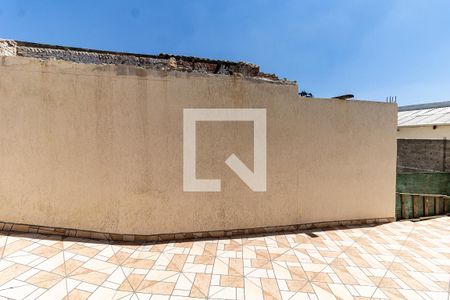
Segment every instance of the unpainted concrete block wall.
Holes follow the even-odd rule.
[[[397,172],[399,173],[446,172],[450,171],[450,143],[445,140],[406,139],[397,139]]]

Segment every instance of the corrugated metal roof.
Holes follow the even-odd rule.
[[[400,111],[423,110],[421,109],[437,108],[450,107],[450,101],[444,101],[442,102],[437,102],[421,104],[417,104],[404,106],[398,107],[398,110]]]
[[[398,127],[407,126],[415,126],[438,125],[450,125],[450,106],[448,107],[426,108],[421,109],[403,110],[399,109],[398,114]]]

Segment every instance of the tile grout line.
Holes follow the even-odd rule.
[[[114,273],[114,272],[120,268],[120,265],[117,265],[117,266],[109,275],[100,285],[95,285],[97,286],[94,291],[92,291],[90,296],[88,298],[92,296],[98,289],[102,287],[102,286],[110,275]],[[111,243],[109,240],[107,244],[108,246],[103,249],[102,251],[106,249],[108,247],[112,247]],[[94,256],[83,264],[83,265],[92,259],[93,259],[96,257]],[[117,294],[118,290],[115,290],[115,295]],[[131,256],[136,250],[135,251],[129,255]],[[114,250],[113,253],[114,257],[116,257],[114,253]],[[92,270],[95,272],[97,272],[97,270]],[[123,272],[122,268],[121,270],[124,275],[125,275]],[[76,269],[76,270],[81,267],[83,266],[81,266]],[[111,289],[111,290],[113,289],[109,288],[107,289]]]
[[[290,250],[294,251],[292,248],[292,245],[290,244],[288,239],[285,234],[283,236],[285,237],[289,244],[289,249],[287,250],[279,256],[279,257],[285,254]],[[275,282],[278,288],[278,290],[281,297],[281,290],[279,285],[278,280],[276,277],[276,275],[274,271]],[[271,259],[271,263],[273,269],[273,264],[274,262],[271,257],[270,254],[269,250],[269,256]],[[297,261],[299,262],[300,266],[304,273],[304,271],[303,267],[302,267],[300,262],[296,256]],[[292,278],[292,274],[290,273],[289,266],[288,268],[289,274]],[[275,242],[277,242],[277,246],[278,245],[278,241]],[[275,241],[276,239],[276,237],[275,236]],[[295,256],[295,251],[294,253]],[[263,294],[264,296],[264,293]]]
[[[27,282],[23,281],[24,283],[25,284],[17,287],[21,287],[29,285],[33,285],[37,287],[37,288],[41,288],[35,284],[31,284]],[[66,290],[67,298],[69,298],[68,295],[68,291],[67,276],[64,276],[64,280],[66,281]],[[67,273],[65,264],[64,247],[64,243],[63,245],[63,257],[64,263],[63,261],[65,272],[66,275]],[[38,242],[36,242],[31,245],[36,244],[38,244],[42,246],[45,246],[60,250],[62,250],[55,247],[46,245],[43,245]],[[54,274],[52,273],[54,272],[42,270],[35,267],[31,267],[31,269],[37,269],[37,270],[46,272]],[[46,289],[46,293],[48,291],[57,284],[57,283],[51,287]],[[36,283],[39,283],[44,282],[48,280],[43,280],[38,282]],[[7,261],[13,262],[11,260],[5,259]],[[18,263],[14,262],[13,263],[17,264]],[[77,269],[81,267],[81,266],[77,268]],[[89,258],[88,262],[90,260]],[[76,270],[75,268],[74,272]]]
[[[127,275],[124,271],[122,267],[127,260],[131,258],[131,256],[135,253],[140,249],[144,247],[144,244],[139,245],[128,257],[121,262],[119,262],[119,259],[118,259],[115,251],[113,245],[110,244],[114,256],[118,262],[118,268],[116,268],[114,272],[119,268],[120,268],[120,270],[125,277],[126,282],[127,281],[131,288],[133,294],[136,294],[136,297],[139,299],[138,295],[137,297],[137,292],[132,285],[128,278],[128,276],[132,274],[132,270],[131,273]],[[116,295],[118,291],[117,289],[115,295]],[[135,268],[129,268],[132,269],[137,269]]]
[[[192,284],[191,290],[191,292],[194,286],[195,278],[197,274],[208,274],[206,273],[195,273],[194,271],[195,276],[194,277],[194,281],[191,281],[188,277],[183,275],[183,273],[182,269],[180,270],[178,270],[181,276],[182,274],[188,282]],[[212,275],[213,275],[211,272],[211,278],[208,285],[208,292],[207,292],[209,295],[209,290],[211,285]],[[211,257],[217,258],[221,259],[218,257],[217,256],[217,247],[216,250],[216,254]],[[192,250],[192,246],[189,251],[189,255],[188,253],[187,256],[191,255],[190,253]],[[207,298],[208,298],[208,295],[203,295]],[[175,245],[178,242],[174,242]],[[173,291],[172,290],[171,297],[173,293]],[[177,281],[178,283],[178,279],[179,279],[178,277]],[[216,242],[217,244],[219,243],[217,242]],[[183,266],[184,268],[184,263]],[[194,241],[193,243],[195,243]],[[220,289],[219,291],[221,291]],[[205,244],[206,246],[206,243]],[[170,262],[169,263],[170,265]],[[214,264],[213,265],[214,267]],[[176,283],[175,284],[176,286]]]
[[[192,283],[192,285],[191,292],[194,287],[195,278],[197,274],[208,274],[206,273],[195,273],[196,275],[194,277],[194,281],[191,282],[187,276],[184,276],[188,282]],[[207,294],[209,294],[209,290],[211,285],[212,276],[213,274],[211,273],[211,278],[208,285],[208,289]],[[212,257],[217,258],[217,248],[216,250],[216,254]],[[180,275],[182,275],[183,271],[179,269]],[[208,298],[208,295],[203,295],[207,298]],[[192,249],[192,247],[189,252],[190,253]],[[173,291],[172,290],[171,297],[173,293]],[[178,278],[177,281],[178,283]],[[190,255],[189,253],[188,255]],[[212,272],[214,271],[210,271]],[[213,265],[214,267],[214,264]]]
[[[270,247],[267,246],[267,243],[265,243],[265,247],[268,252],[269,256],[269,261],[272,265],[274,260],[271,258],[270,251],[268,251]],[[291,250],[293,250],[293,246],[289,243],[289,248],[281,254],[278,254],[278,257],[290,251]],[[130,256],[144,246],[142,245],[133,251],[133,252]],[[357,242],[357,240],[355,240],[352,244],[346,247],[347,249]],[[364,236],[364,232],[362,235],[358,237],[358,239],[362,238]],[[162,251],[158,257],[158,258],[165,253]],[[341,250],[340,254],[345,252],[345,250]],[[301,262],[299,261],[301,267],[304,272],[303,266],[302,268],[301,263]],[[119,267],[123,266],[123,263],[122,263],[118,265],[120,266]],[[310,281],[308,278],[308,282],[305,285],[308,283],[310,283],[313,278]],[[277,281],[277,284],[279,291],[281,291],[279,288],[278,283]],[[302,243],[296,243],[296,245],[300,245]],[[278,280],[277,279],[274,273],[274,279],[275,279]],[[113,253],[115,256],[115,252],[113,248]],[[278,240],[277,242],[275,237],[275,242],[278,243]],[[64,244],[63,245],[63,249],[65,249]],[[127,276],[126,278],[129,283],[130,283],[128,280]],[[133,291],[136,293],[136,290],[135,292],[132,286]],[[244,247],[244,246],[242,242],[242,247]],[[329,263],[330,262],[325,263],[328,265]],[[217,259],[217,254],[215,256]],[[246,276],[244,275],[243,277],[245,278]],[[141,281],[141,283],[139,286],[143,283]],[[320,252],[316,249],[316,251]],[[335,256],[335,258],[333,260],[337,258]],[[123,274],[123,270],[122,268],[122,272]],[[317,276],[318,276],[317,274],[314,278]],[[107,245],[111,246],[110,244]],[[91,259],[94,258],[93,256]],[[100,287],[99,285],[97,288]],[[181,269],[180,272],[182,272]],[[192,282],[191,282],[192,284],[194,283]],[[67,286],[66,286],[67,288],[69,287]],[[79,240],[78,243],[80,242]],[[166,246],[168,245],[167,243]]]
[[[23,280],[17,280],[25,283],[22,285],[16,286],[13,288],[18,288],[28,286],[33,286],[37,289],[42,288],[36,284],[48,281],[47,279],[43,279],[43,280],[32,283],[28,283],[27,281]],[[35,267],[31,267],[28,271],[35,269],[39,271],[40,272],[45,272],[54,274],[50,271],[47,271],[36,268]],[[59,283],[60,281],[50,286],[52,287],[47,288],[46,291],[50,290],[53,287]],[[5,287],[7,288],[0,288],[0,291],[2,291],[10,289],[10,287]],[[7,259],[4,260],[12,263],[16,264],[18,264]],[[32,294],[35,290],[33,291],[27,295],[27,297]],[[64,277],[66,276],[61,276]]]
[[[18,234],[23,236],[18,237],[22,240],[27,240],[31,242],[31,244],[16,251],[22,250],[31,246],[34,245],[38,244],[38,245],[47,247],[52,248],[58,250],[62,250],[51,245],[49,245],[41,244],[39,241],[44,239],[42,239],[38,237],[36,237],[36,235],[41,236],[48,238],[50,239],[48,240],[55,240],[50,237],[52,236],[36,233],[20,233]],[[2,257],[0,258],[3,258],[4,252],[6,250],[6,246],[7,240],[5,242],[5,246],[2,253]],[[32,237],[25,237],[25,235],[29,235]],[[16,257],[21,257],[20,255],[18,256],[13,256]],[[11,234],[8,234],[8,238],[10,235]],[[63,238],[62,236],[59,237]],[[37,240],[39,240],[38,241],[34,241]]]
[[[220,240],[216,241],[217,245],[215,253],[213,256],[215,258],[211,269],[211,278],[209,282],[208,287],[207,295],[205,295],[206,299],[210,298],[209,297],[209,293],[211,288],[212,277],[215,276],[213,275],[222,276],[222,274],[213,274],[214,270],[215,260],[217,259],[221,260],[220,259],[222,258],[217,255]],[[240,242],[240,247],[241,257],[238,256],[234,259],[240,259],[242,262],[242,278],[244,281],[244,267],[243,262],[244,238],[240,237],[238,238],[231,238],[227,240],[234,240],[238,239]],[[229,276],[230,264],[230,259],[232,258],[229,258],[227,267],[228,269],[227,271]],[[221,286],[220,283],[220,279],[219,282],[219,286]],[[245,290],[243,293],[244,293],[245,296]],[[194,281],[195,283],[195,279],[194,277]],[[194,282],[193,285],[194,287]]]
[[[83,265],[95,258],[95,256],[91,257],[87,260],[88,261],[83,262],[83,264],[79,266],[72,271],[72,273],[81,268],[82,268]],[[75,238],[73,239],[77,239],[80,241],[75,242],[76,244],[80,243],[82,244],[87,242],[82,242],[90,239],[79,238]],[[100,286],[101,285],[97,285],[97,288],[90,294],[93,294]],[[109,241],[107,241],[107,245],[110,245]],[[80,280],[78,280],[82,282],[83,283],[85,282],[81,280]],[[74,238],[72,237],[66,237],[69,238]],[[82,246],[90,248],[87,246]],[[63,248],[64,250],[64,246],[63,244]],[[114,270],[115,271],[117,268]],[[85,256],[84,254],[83,256]],[[93,271],[95,271],[94,269]],[[94,285],[93,283],[92,285]]]
[[[389,230],[384,232],[382,228],[376,230],[376,227],[368,228],[368,230],[364,229],[360,235],[356,232],[344,232],[347,236],[347,237],[335,239],[335,237],[331,234],[325,233],[324,235],[320,234],[320,238],[318,240],[316,244],[314,241],[311,250],[318,253],[311,253],[308,258],[305,255],[305,264],[309,263],[308,261],[315,258],[320,260],[315,263],[322,263],[321,260],[324,260],[326,266],[313,276],[312,275],[310,280],[307,275],[306,277],[305,284],[299,289],[294,289],[294,294],[287,298],[291,299],[291,298],[298,296],[299,291],[304,288],[308,284],[319,283],[323,281],[319,278],[317,278],[324,270],[327,266],[331,266],[335,263],[339,256],[348,252],[350,253],[352,248],[357,247],[354,245],[361,245],[359,247],[366,243],[361,239],[368,238],[368,243],[380,243],[380,245],[385,242],[376,240],[379,238],[383,239],[388,245],[391,240],[393,245],[391,249],[399,249],[395,253],[391,258],[381,258],[380,262],[381,261],[385,260],[386,266],[381,269],[385,269],[384,275],[380,276],[381,278],[377,285],[369,284],[365,286],[376,286],[370,297],[372,300],[379,289],[382,293],[382,290],[380,286],[383,280],[389,277],[388,272],[392,272],[393,267],[395,271],[394,263],[403,256],[404,251],[409,251],[409,243],[413,242],[414,244],[418,243],[414,240],[416,235],[423,235],[426,233],[422,226],[411,222],[407,222],[411,224],[397,224],[397,226],[387,228]],[[297,242],[293,239],[292,244],[288,238],[287,243],[286,243],[281,239],[279,243],[277,239],[278,235],[274,236],[269,236],[266,240],[261,249],[265,249],[268,253],[268,263],[270,263],[273,269],[274,266],[283,267],[282,263],[290,261],[283,258],[277,261],[279,257],[297,249],[303,249],[297,247],[300,245],[307,245],[309,240],[302,242]],[[4,246],[0,254],[0,260],[10,261],[10,258],[14,259],[19,262],[13,262],[16,264],[23,264],[23,261],[29,261],[28,255],[32,255],[31,251],[36,248],[43,246],[55,249],[58,249],[58,253],[62,248],[57,248],[57,243],[46,245],[44,240],[39,240],[46,235],[32,233],[30,236],[34,236],[32,238],[24,236],[24,240],[27,240],[33,242],[28,246],[33,246],[30,251],[25,251],[29,254],[23,255],[13,255],[18,251],[25,248],[21,248],[9,254],[6,253],[11,250],[6,249],[6,244],[9,242],[16,242],[14,235],[7,234],[5,238]],[[119,253],[122,246],[132,253],[124,260],[122,260],[114,270],[114,273],[120,267],[122,274],[125,274],[125,265],[127,261],[131,258],[131,256],[140,251],[144,254],[148,252],[152,252],[153,243],[150,243],[150,245],[146,245],[145,243],[136,245],[134,249],[125,245],[117,245],[118,247],[116,250],[111,243],[106,242],[101,244],[106,244],[106,247],[112,247],[112,253],[116,259]],[[178,249],[182,248],[177,246],[179,242],[174,242],[172,243],[160,243],[163,244],[162,250],[153,250],[155,255],[146,257],[151,260],[155,259],[157,260],[164,256],[167,258],[171,255],[184,254],[185,252],[179,253]],[[69,299],[69,289],[68,284],[69,274],[66,273],[69,271],[69,266],[66,265],[66,260],[72,252],[70,250],[65,256],[65,251],[71,247],[62,238],[63,247],[62,250],[63,252],[62,254],[64,266],[64,270],[66,286],[66,294]],[[131,281],[126,275],[124,280],[130,284],[131,289],[138,299],[140,298],[136,292],[139,287],[145,286],[144,282],[145,278],[144,274],[149,274],[153,269],[154,271],[154,266],[149,268],[143,267],[142,269],[138,267],[130,268],[130,272],[126,271],[131,275],[136,270],[141,270],[144,276],[144,279],[139,284],[137,289],[131,286]],[[335,241],[334,242],[338,247],[338,243],[342,244],[342,251],[340,246],[334,254],[321,254],[320,252],[324,251],[328,249],[334,249],[334,246],[327,244],[329,243],[322,244],[328,240],[330,239]],[[74,241],[74,245],[78,244],[81,246],[88,247],[90,246],[83,246],[87,244],[92,246],[90,239],[78,239]],[[183,276],[184,264],[186,264],[186,260],[181,267],[177,264],[173,266],[175,266],[174,271],[178,271],[180,273],[177,279],[177,282]],[[115,289],[104,285],[109,281],[105,280],[102,284],[96,285],[95,289],[92,293],[97,291],[100,288],[108,288],[109,292],[115,291],[113,290]],[[273,275],[276,282],[276,287],[281,294],[280,285],[284,286],[282,281],[279,282],[275,272]],[[437,245],[438,240],[434,241],[432,238],[437,236],[436,231],[432,231],[436,234],[434,234],[425,240],[433,243],[433,245]],[[229,257],[217,252],[217,248],[215,254],[213,255],[215,259],[226,259],[222,257]],[[243,238],[240,238],[241,242],[240,247],[232,251],[242,251],[243,254],[244,246]],[[261,289],[261,293],[265,291],[262,285],[258,286],[257,287],[256,282],[250,282],[250,288],[254,286]],[[300,262],[300,268],[304,273],[303,263],[299,257],[294,253],[297,262]],[[244,273],[240,277],[245,280],[247,278],[255,279],[259,279],[260,285],[262,278],[245,276]],[[422,289],[407,288],[406,290],[413,291],[418,293],[422,296]],[[103,258],[97,258],[97,255],[92,256],[86,255],[86,258],[90,258],[84,263],[93,259],[99,259],[103,260]],[[135,296],[128,293],[124,293],[125,295],[120,297],[120,299],[130,297],[135,298]],[[447,284],[444,279],[442,283],[442,291],[445,293],[446,288]],[[190,249],[186,251],[187,255],[191,255],[192,250],[193,246],[191,245]],[[450,278],[449,276],[448,289],[448,295],[450,300]],[[114,295],[115,297],[122,292],[117,288]],[[169,265],[165,263],[158,265],[163,267],[167,269]],[[195,280],[191,281],[190,278],[186,278],[193,287]],[[100,249],[104,246],[100,245],[96,245],[93,249]],[[210,274],[213,276],[214,270],[209,273],[205,271],[200,274]],[[434,226],[429,229],[441,230],[438,226]],[[39,269],[35,267],[39,264],[29,262],[35,265],[32,269]],[[282,249],[279,248],[283,248],[285,247],[287,248],[279,253],[276,252]],[[169,297],[175,297],[173,291],[169,295]],[[208,290],[211,288],[211,281],[209,281]],[[240,257],[242,263],[244,258],[243,255]],[[18,235],[18,240],[22,240],[22,237]],[[105,268],[100,268],[101,272],[105,271]],[[355,238],[354,240],[350,235],[354,234]],[[80,283],[76,284],[75,287],[80,285],[79,284],[84,281],[80,281]],[[286,234],[284,234],[279,237],[286,237]],[[165,280],[170,277],[166,277],[160,280]],[[448,242],[444,239],[444,245]],[[354,265],[359,268],[363,268],[358,265]],[[245,284],[244,286],[244,297],[245,295]],[[227,286],[222,286],[221,290],[226,287]],[[51,288],[56,285],[52,285],[47,291]],[[61,289],[57,289],[61,292],[64,291]],[[44,262],[50,258],[46,258],[43,262]],[[36,286],[33,284],[28,284],[31,286]],[[235,293],[235,297],[240,295]],[[271,256],[271,251],[268,250],[272,250],[273,254]],[[28,296],[34,293],[35,292],[31,292]],[[350,228],[356,230],[359,228]],[[446,231],[441,231],[445,234],[446,234]],[[331,259],[328,262],[328,256]],[[315,292],[314,289],[310,295]],[[333,291],[330,292],[336,296]],[[186,274],[189,273],[187,268]],[[218,245],[216,239],[215,244]],[[81,266],[75,269],[75,270],[79,269]],[[345,244],[350,241],[350,244]],[[292,272],[289,276],[292,277]],[[388,239],[389,235],[392,237]],[[39,283],[45,280],[43,280],[38,282]],[[441,224],[447,224],[446,222]],[[232,240],[231,238],[226,240]],[[371,255],[377,255],[376,253]],[[304,258],[301,255],[300,258]],[[254,272],[250,272],[250,275]],[[61,283],[61,280],[57,281]],[[270,289],[266,290],[270,292]],[[328,284],[333,284],[331,283],[325,283]],[[69,240],[71,238],[66,238]],[[221,257],[218,256],[219,253]],[[96,271],[96,269],[91,271]],[[27,281],[22,281],[25,283]],[[289,268],[286,270],[289,271]],[[219,241],[219,245],[221,244]],[[52,249],[48,249],[49,251]],[[7,254],[5,258],[5,254]],[[53,272],[53,270],[49,272]]]
[[[381,289],[379,287],[389,271],[390,271],[390,269],[394,263],[399,254],[398,254],[394,256],[394,258],[387,268],[387,269],[385,273],[379,282],[376,286],[376,288],[372,294],[370,298],[371,299],[373,299],[374,296],[377,291],[377,290]],[[416,225],[413,221],[412,223],[413,225],[411,229],[408,233],[400,248],[399,252],[401,252],[405,246],[406,242],[408,241],[409,237],[414,230]]]
[[[278,257],[279,257],[285,254],[291,250],[295,251],[295,250],[291,244],[289,242],[289,248],[284,252],[278,255]],[[269,262],[272,266],[273,269],[273,264],[274,260],[271,258],[269,250],[269,247],[268,247],[266,242],[265,241],[266,246],[264,247],[266,248],[268,253],[269,253]],[[278,289],[281,295],[281,289],[280,289],[278,284],[278,280],[276,277],[275,272],[274,275],[277,285]],[[298,259],[296,255],[295,255],[299,263],[301,268],[306,275],[306,273],[301,263]],[[302,286],[302,288],[308,284],[309,282],[309,278],[307,277],[308,279],[305,285]],[[295,294],[293,295],[289,298],[288,299],[292,298],[298,291],[293,293]],[[296,243],[295,247],[296,246],[300,245],[302,243]],[[244,274],[244,278],[249,276],[245,276]],[[284,236],[286,237],[286,234],[282,236]],[[264,291],[262,287],[260,288]],[[291,277],[293,276],[290,273]],[[253,278],[257,278],[259,277],[255,277]],[[320,253],[319,251],[316,252]],[[288,240],[288,242],[290,241],[286,238]],[[277,242],[278,245],[278,241],[275,242]],[[250,275],[252,273],[251,271]],[[259,278],[260,280],[262,279],[260,278]],[[276,240],[276,236],[275,239]]]
[[[282,235],[285,237],[289,244],[289,249],[288,249],[280,255],[277,257],[279,257],[285,254],[290,250],[295,251],[293,248],[293,247],[290,243],[288,237],[287,239],[286,234]],[[278,279],[276,277],[275,271],[274,273],[275,281],[277,285],[280,295],[281,297],[281,290],[278,283]],[[306,276],[307,276],[305,271],[301,263],[298,258],[295,254],[295,252],[294,253],[294,254],[302,270]],[[266,247],[269,253],[270,261],[273,269],[273,261],[270,255],[270,253],[266,243]],[[288,267],[288,269],[289,273],[292,278],[292,275],[289,269]],[[277,242],[277,246],[278,245],[278,241],[275,242]],[[301,243],[296,243],[297,245]],[[276,239],[276,237],[275,236],[275,241]],[[287,298],[290,299],[291,297]],[[263,288],[262,289],[263,291]],[[294,294],[295,296],[295,293]]]
[[[244,262],[244,246],[245,248],[244,241],[246,239],[248,239],[248,237],[241,237],[239,238],[240,242],[241,250],[241,255],[240,259],[242,262],[242,275],[238,276],[242,279],[243,283],[242,291],[245,299],[245,279],[246,277],[244,269],[245,269]],[[217,294],[229,286],[221,286],[219,281],[219,286],[223,287],[213,295]],[[236,300],[237,298],[237,291],[238,287],[234,287],[236,290]],[[236,276],[238,275],[232,275],[228,274],[224,276]],[[230,265],[228,262],[228,270],[229,272]],[[231,238],[228,240],[234,240],[237,238]],[[211,286],[210,282],[208,289],[208,292]],[[220,260],[221,257],[218,257],[216,254],[216,257]],[[222,274],[216,274],[219,276],[223,276]],[[210,299],[208,294],[206,299]],[[237,260],[240,257],[236,257]],[[253,286],[257,286],[253,284],[252,282]],[[267,244],[265,243],[266,244],[266,248],[267,248]]]
[[[137,291],[142,284],[142,283],[145,279],[147,275],[148,275],[150,271],[153,267],[154,266],[150,267],[145,275],[143,280],[140,282],[136,288],[136,290]],[[164,249],[168,246],[168,242],[166,245],[165,243],[165,246],[163,250],[161,250],[159,254],[155,260],[155,264],[156,262],[159,258],[160,258],[164,251]],[[140,299],[136,292],[135,293],[138,299]],[[171,277],[170,275],[168,278]],[[171,295],[169,296],[172,296],[172,292]],[[132,289],[134,290],[133,287]],[[165,279],[167,279],[166,277]]]
[[[216,241],[216,250],[214,256],[213,254],[214,260],[212,267],[211,274],[208,286],[207,295],[203,295],[206,297],[207,300],[209,297],[209,292],[211,287],[211,283],[214,269],[215,260],[218,259],[220,260],[220,257],[217,256],[219,241]],[[239,239],[241,243],[241,258],[243,261],[243,240],[244,239],[240,238]],[[191,292],[194,287],[194,285],[196,274],[194,277],[194,281],[192,282],[185,276],[185,277],[188,281],[192,283],[192,284]],[[189,252],[189,255],[191,255],[192,247]],[[221,291],[224,289],[220,289],[216,294]],[[205,242],[205,248],[207,244]],[[203,251],[205,251],[204,248]],[[228,239],[231,240],[233,239]],[[229,269],[229,264],[228,267]]]
[[[314,278],[315,278],[324,270],[328,267],[330,266],[330,265],[336,258],[344,253],[351,247],[355,244],[356,244],[359,239],[360,239],[367,234],[364,231],[359,237],[354,240],[353,241],[350,246],[345,247],[345,250],[341,250],[337,256],[333,258],[334,259],[330,262],[326,262],[326,266],[320,270],[317,274],[310,279],[307,277],[308,279],[306,283],[299,289],[301,289],[310,284],[312,285],[313,283]],[[288,298],[288,300],[293,299],[291,298],[295,296],[295,294]],[[298,293],[300,291],[298,291],[294,293]]]
[[[221,259],[225,258],[228,258],[228,263],[227,267],[228,267],[227,273],[228,272],[230,267],[229,265],[229,261],[232,257],[219,257],[217,254],[218,249],[219,241],[217,241],[216,253],[213,257],[215,258],[212,267],[211,274],[211,278],[208,285],[208,289],[207,293],[208,295],[205,295],[206,299],[209,299],[209,292],[211,287],[212,276],[216,275],[219,276],[223,276],[225,275],[223,274],[213,274],[215,262],[216,260],[217,259],[223,263],[225,264],[225,262]],[[228,241],[240,239],[241,251],[241,259],[243,263],[243,254],[244,244],[242,236],[241,238],[231,238],[227,239]],[[217,293],[212,294],[211,297],[219,293],[224,290],[228,286],[221,286],[219,280],[219,284],[218,286],[222,288],[215,292]],[[244,272],[244,267],[243,265],[242,272],[242,279],[244,280],[245,277]],[[245,280],[244,282],[244,296],[245,294]],[[231,276],[233,276],[228,274],[224,276]],[[194,284],[192,281],[192,285],[194,288]],[[220,251],[224,251],[226,250],[222,250]],[[194,276],[194,280],[195,282],[195,278]],[[239,257],[235,258],[238,259]],[[189,278],[188,281],[190,282]]]
[[[5,251],[9,236],[9,234],[7,234],[6,237],[5,242],[3,246],[2,252],[0,256],[0,259],[3,259],[3,256]]]
[[[349,249],[355,245],[355,244],[359,245],[358,242],[361,239],[367,235],[366,231],[364,231],[363,234],[356,239],[354,241],[352,244],[344,248],[338,256],[334,257],[332,261],[328,263],[327,261],[327,268],[329,265],[331,269],[331,265],[338,257],[339,256],[346,253],[348,249]],[[323,269],[310,280],[309,283],[312,284],[314,283],[314,278],[316,278],[326,267]],[[343,282],[342,284],[347,291],[351,294],[351,293],[345,285]],[[337,273],[333,270],[337,277],[342,281],[342,280]],[[372,227],[370,228],[374,228],[376,227]]]
[[[3,259],[6,261],[16,264],[18,264],[17,262],[11,261],[10,260],[3,257],[5,249],[6,249],[7,240],[10,234],[6,234],[7,238],[6,238],[4,247],[1,255],[0,260]],[[16,287],[14,288],[21,287],[31,285],[36,287],[36,290],[33,291],[28,294],[27,297],[34,293],[37,289],[41,288],[35,284],[31,284],[25,281],[20,280],[25,284]],[[37,244],[41,246],[45,246],[51,248],[57,249],[58,250],[62,250],[51,246],[42,244],[38,242],[33,241],[32,244],[27,246],[28,247]],[[38,282],[37,283],[45,282],[47,280],[43,280]],[[67,293],[67,281],[66,283],[66,295]],[[0,289],[0,291],[3,290],[9,289],[10,288],[6,288],[4,289]],[[18,251],[22,251],[24,249],[23,248],[18,250]],[[35,267],[31,267],[30,269],[36,269]],[[52,272],[48,271],[44,271],[50,273],[54,274]],[[14,256],[14,258],[17,257],[22,257],[20,256]],[[43,270],[38,269],[39,271],[43,271]],[[27,255],[31,255],[29,252]],[[52,287],[56,285],[57,283],[52,286]],[[63,255],[63,259],[64,261],[64,257]],[[50,288],[46,290],[48,291]],[[39,259],[38,257],[36,260]],[[48,259],[49,258],[45,259],[48,260]],[[35,234],[30,234],[33,235]],[[30,238],[25,238],[28,239]],[[65,269],[65,264],[64,267]]]
[[[66,289],[67,299],[70,300],[70,298],[68,288],[68,277],[66,264],[65,251],[64,237],[63,236],[61,240],[62,246],[63,261],[64,267],[65,276],[64,278],[66,285]]]
[[[249,276],[245,275],[244,255],[243,257],[244,252],[243,250],[242,252],[242,263],[243,267],[242,271],[243,271],[242,275],[242,279],[244,280],[244,299],[246,299],[246,281],[245,279]],[[264,296],[263,289],[261,281],[261,278],[256,277],[252,277],[258,279],[261,284],[261,288],[255,284],[250,280],[248,280],[253,286],[259,288],[257,289],[261,289],[262,294],[263,292],[263,298]],[[244,239],[248,241],[249,237],[245,237],[247,238],[242,239],[243,243],[243,249],[244,250],[245,245],[244,244]],[[267,244],[264,239],[265,248],[266,247],[267,249]],[[248,275],[252,273],[254,272],[250,272]],[[270,258],[270,253],[269,256]],[[255,250],[256,252],[256,249]]]
[[[206,293],[205,298],[208,299],[209,297],[209,292],[210,290],[213,273],[214,267],[214,263],[213,263],[211,272],[210,277],[211,277],[208,284],[208,289]],[[220,257],[217,256],[219,241],[216,241],[215,244],[217,245],[215,253],[215,254],[211,256],[215,258],[214,261],[215,263],[215,259],[219,259],[220,261]],[[187,276],[183,276],[192,284],[191,292],[194,287],[195,278],[197,274],[201,274],[199,273],[195,273],[194,280],[191,282]],[[241,240],[242,251],[241,251],[243,254],[243,245],[242,238],[238,238]],[[225,288],[223,288],[216,292],[216,294],[223,290]],[[192,246],[191,248],[188,255],[192,255],[190,253],[192,250]],[[180,273],[182,273],[182,270],[180,270]],[[231,240],[233,239],[229,239],[227,240]],[[208,273],[204,273],[202,274],[206,274]],[[171,295],[172,297],[172,293],[173,293],[172,291]],[[206,242],[205,245],[206,247]]]

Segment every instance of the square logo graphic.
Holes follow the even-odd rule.
[[[254,170],[252,171],[233,153],[225,160],[225,164],[254,192],[266,192],[267,154],[267,134],[266,109],[260,108],[221,108],[217,109],[195,108],[187,108],[183,110],[183,191],[188,192],[221,192],[221,179],[198,179],[196,175],[196,121],[253,121],[254,151]]]

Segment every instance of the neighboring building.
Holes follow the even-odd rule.
[[[450,139],[450,101],[445,102],[427,103],[428,104],[411,105],[399,107],[398,112],[398,139]]]
[[[450,101],[398,107],[398,126],[397,133],[398,143],[397,166],[398,173],[411,172],[448,172],[450,169],[450,145],[447,141],[450,137]]]
[[[404,106],[398,108],[397,147],[397,183],[396,187],[398,195],[396,205],[396,219],[414,218],[423,216],[438,215],[448,213],[450,189],[450,145],[447,141],[450,137],[450,101]]]

